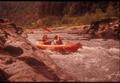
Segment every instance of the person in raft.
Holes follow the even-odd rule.
[[[42,38],[43,43],[46,45],[50,45],[51,43],[51,41],[49,40],[47,35],[44,35]]]
[[[53,42],[51,43],[54,45],[59,45],[63,44],[62,40],[60,36],[56,35],[54,38]]]

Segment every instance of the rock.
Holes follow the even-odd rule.
[[[19,55],[23,54],[23,50],[19,47],[15,47],[8,45],[10,46],[6,46],[4,49],[5,51],[10,53],[12,55],[17,56],[21,56]]]
[[[8,27],[9,24],[5,24],[4,22],[4,27],[1,23],[0,26],[0,30],[1,30],[0,34],[1,34],[2,32],[3,36],[0,35],[0,36],[4,40],[0,39],[1,45],[1,47],[0,45],[2,51],[0,51],[0,59],[1,63],[0,64],[0,68],[10,76],[6,79],[12,82],[19,82],[26,81],[24,82],[31,81],[29,82],[46,81],[69,81],[74,79],[66,72],[56,65],[53,61],[46,53],[39,49],[35,46],[29,41],[20,35],[19,35],[17,31],[19,29],[14,28],[14,26]],[[17,27],[16,24],[15,26]]]
[[[6,73],[7,72],[4,72],[1,68],[0,70],[0,81],[3,82],[8,82],[8,78],[7,80],[8,76]]]
[[[119,35],[120,31],[119,33],[120,29],[119,31],[120,27],[119,28],[120,24],[119,21],[120,19],[118,18],[105,18],[107,19],[103,19],[96,21],[92,22],[90,26],[87,30],[87,32],[84,28],[84,31],[86,31],[86,33],[90,34],[92,37],[97,38],[106,38],[104,39],[108,38],[106,39],[110,38],[109,39],[111,38],[116,39],[120,39],[119,37],[120,33]]]

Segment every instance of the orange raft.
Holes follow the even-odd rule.
[[[82,48],[82,46],[79,42],[73,43],[75,42],[68,42],[62,45],[46,45],[39,41],[37,41],[36,44],[37,47],[41,49],[49,49],[53,51],[64,52],[75,52],[80,48]]]

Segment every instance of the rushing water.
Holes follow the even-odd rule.
[[[69,73],[79,81],[120,81],[120,51],[119,47],[120,45],[119,41],[118,41],[111,39],[106,40],[102,39],[96,39],[86,40],[82,40],[82,37],[77,35],[70,34],[64,33],[57,33],[58,34],[62,37],[67,40],[78,41],[82,44],[83,47],[78,49],[78,51],[73,53],[67,54],[61,54],[61,53],[48,50],[42,50],[44,51],[53,59],[56,64],[57,64],[63,69],[67,72]],[[30,34],[29,33],[28,38],[34,45],[34,42],[42,37],[43,33],[38,33],[34,34]],[[49,34],[49,37],[52,38],[56,33],[51,33],[53,34]]]

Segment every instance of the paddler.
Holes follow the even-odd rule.
[[[63,44],[62,40],[60,36],[56,35],[54,38],[53,42],[51,43],[54,45],[59,45]]]
[[[51,41],[49,40],[47,35],[44,35],[42,38],[43,43],[46,45],[50,45],[51,43]]]

